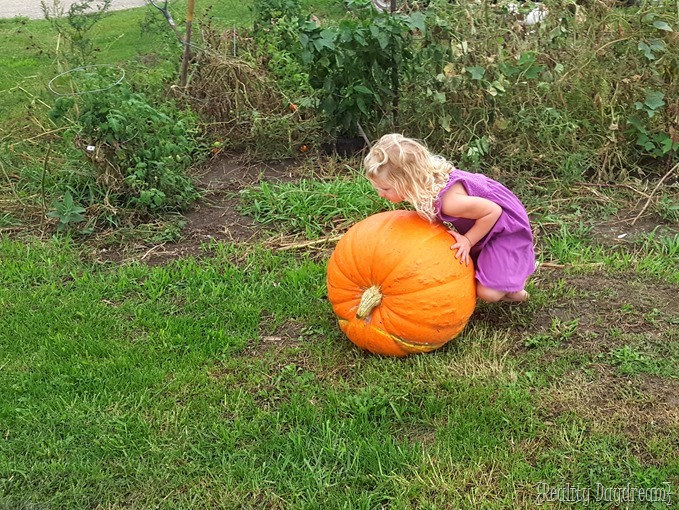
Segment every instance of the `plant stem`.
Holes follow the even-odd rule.
[[[43,211],[41,218],[41,230],[44,230],[44,222],[47,212],[45,190],[45,177],[47,172],[49,156],[51,151],[51,145],[48,145],[43,162],[43,168],[41,178],[41,196]]]

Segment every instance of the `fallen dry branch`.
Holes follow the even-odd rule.
[[[329,235],[318,239],[295,242],[270,241],[266,244],[273,247],[277,251],[285,251],[306,248],[310,248],[330,243],[335,243],[341,238],[343,234],[336,234],[334,235]]]
[[[561,264],[548,262],[544,262],[539,264],[538,269],[542,268],[555,269],[564,269],[572,267],[590,267],[601,266],[605,264],[602,262],[583,263],[577,264]]]
[[[636,222],[643,214],[646,210],[650,204],[653,197],[656,192],[666,179],[679,167],[679,163],[677,163],[664,175],[656,185],[648,197],[648,199],[639,213],[631,222],[632,227]]]

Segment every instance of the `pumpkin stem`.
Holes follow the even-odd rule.
[[[382,294],[379,286],[374,285],[363,292],[356,315],[357,318],[362,319],[367,317],[375,307],[379,305],[382,299]]]

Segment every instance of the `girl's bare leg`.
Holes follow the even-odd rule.
[[[502,301],[517,302],[521,302],[525,301],[529,298],[529,294],[526,290],[522,290],[517,292],[506,293],[502,300]]]
[[[527,300],[529,296],[528,292],[524,290],[513,292],[507,292],[491,289],[477,282],[477,297],[484,301],[492,303],[500,301],[517,302],[522,302]]]

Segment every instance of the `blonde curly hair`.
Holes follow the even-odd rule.
[[[432,155],[422,142],[405,137],[400,134],[393,133],[382,136],[373,146],[364,160],[365,177],[374,182],[376,178],[381,179],[393,186],[394,190],[409,203],[413,205],[418,214],[431,222],[436,219],[436,198],[448,181],[450,172],[455,168],[442,157]]]

